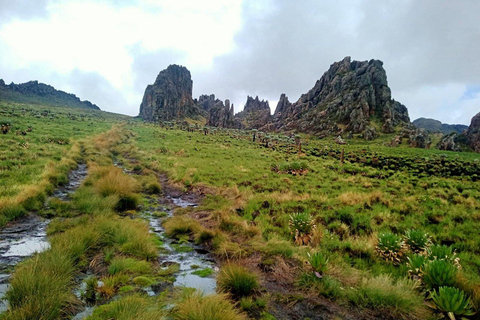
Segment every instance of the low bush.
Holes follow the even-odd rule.
[[[431,243],[431,241],[430,236],[426,233],[420,230],[411,229],[406,231],[404,236],[406,245],[408,246],[411,251],[415,253],[419,253],[424,251],[428,248]]]
[[[431,292],[431,298],[435,304],[433,307],[438,310],[442,312],[451,319],[455,319],[455,316],[470,316],[475,314],[472,304],[469,297],[463,291],[453,287],[441,287],[436,291]]]
[[[451,262],[447,260],[433,260],[425,263],[422,274],[422,279],[426,286],[433,289],[436,289],[442,286],[452,286],[455,284],[456,278],[458,272],[458,268]]]
[[[387,261],[390,261],[395,263],[399,263],[403,254],[402,250],[404,243],[400,237],[394,234],[390,233],[385,233],[378,236],[378,243],[376,247],[378,254]]]
[[[314,271],[316,275],[316,276],[320,278],[325,272],[327,269],[329,259],[322,253],[320,252],[316,252],[312,254],[308,253],[308,262]]]

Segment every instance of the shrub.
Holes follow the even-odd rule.
[[[406,246],[407,244],[411,251],[415,253],[419,253],[425,251],[431,243],[431,240],[428,234],[420,230],[411,229],[406,231],[405,236],[404,235]]]
[[[429,287],[435,289],[441,286],[453,286],[455,282],[458,269],[450,261],[444,260],[433,260],[426,263],[423,269],[422,275],[422,279],[425,284]]]
[[[470,316],[475,314],[470,298],[466,295],[464,291],[458,289],[453,287],[440,287],[438,291],[434,291],[430,294],[432,299],[435,304],[433,307],[438,310],[445,313],[451,319],[455,319],[455,316]]]
[[[178,320],[227,320],[225,319],[234,320],[246,320],[247,318],[245,315],[235,310],[233,306],[225,295],[213,295],[203,296],[199,293],[195,292],[186,295],[183,300],[176,304],[175,308],[173,311],[173,319]]]
[[[222,268],[217,278],[217,284],[220,290],[231,293],[235,297],[242,297],[247,296],[253,293],[259,286],[258,279],[256,275],[250,272],[244,267],[238,265],[230,264],[223,267]]]
[[[430,260],[448,260],[455,263],[459,264],[459,259],[460,258],[456,257],[456,252],[452,249],[454,248],[444,245],[433,245],[427,249],[427,255]]]
[[[305,212],[298,212],[300,213],[295,213],[290,216],[289,224],[291,229],[291,234],[295,234],[295,243],[298,245],[307,245],[312,239],[312,234],[316,227],[312,218],[309,213]]]
[[[424,255],[414,254],[407,257],[407,266],[409,275],[414,278],[419,278],[421,275],[422,270],[427,259]]]
[[[316,252],[312,254],[308,253],[308,261],[310,265],[313,269],[317,277],[321,278],[324,272],[326,271],[328,262],[329,260],[325,255],[320,252]]]
[[[404,243],[400,237],[394,234],[390,233],[385,233],[380,235],[378,239],[378,243],[376,247],[377,253],[387,261],[391,261],[395,263],[399,263],[403,254],[402,250]]]

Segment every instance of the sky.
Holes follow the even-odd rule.
[[[235,106],[235,112],[241,111],[248,95],[268,100],[273,113],[280,95],[284,92],[293,103],[304,93],[308,92],[331,64],[348,56],[360,61],[378,59],[383,61],[393,98],[407,106],[411,120],[421,117],[433,118],[443,122],[469,124],[472,117],[480,111],[480,0],[402,0],[323,0],[174,0],[0,0],[0,77],[7,83],[21,83],[36,79],[96,104],[103,110],[137,116],[146,85],[153,83],[159,72],[172,64],[185,65],[192,73],[194,99],[202,94],[214,94],[221,100],[229,99]]]

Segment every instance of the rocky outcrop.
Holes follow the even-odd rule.
[[[440,150],[453,151],[461,151],[461,149],[459,145],[459,137],[457,133],[454,132],[447,135],[444,135],[441,140],[437,143],[436,148]]]
[[[404,138],[407,138],[409,143],[411,147],[427,149],[429,149],[432,141],[430,135],[426,130],[421,128],[417,128],[411,124],[410,124],[402,128],[401,136]]]
[[[216,127],[225,128],[231,128],[235,127],[234,120],[234,110],[233,103],[230,107],[230,101],[225,99],[225,104],[220,100],[208,110],[208,118],[207,125]]]
[[[192,91],[193,83],[190,72],[185,67],[177,65],[170,65],[168,68],[160,72],[153,85],[148,85],[145,91],[143,99],[141,104],[139,117],[147,121],[167,121],[176,119],[193,118],[199,118],[203,113],[195,103],[192,97]]]
[[[391,92],[388,86],[386,74],[381,61],[377,60],[363,61],[351,61],[351,57],[347,57],[341,61],[332,64],[330,68],[316,83],[314,87],[291,106],[284,101],[276,107],[274,119],[275,128],[279,130],[294,130],[321,135],[330,134],[340,134],[344,132],[363,133],[372,121],[379,121],[383,131],[388,133],[393,132],[396,126],[410,121],[406,107],[391,98]]]
[[[96,105],[87,100],[81,101],[76,95],[57,90],[52,86],[36,81],[31,81],[20,84],[14,84],[13,82],[7,86],[3,80],[4,79],[0,79],[0,100],[24,103],[38,104],[57,107],[73,107],[100,110],[100,108]]]
[[[468,129],[468,126],[460,124],[445,124],[437,120],[426,118],[418,118],[412,122],[414,126],[418,128],[422,128],[430,132],[435,133],[441,133],[447,135],[453,132],[459,134],[463,133],[464,130]]]
[[[480,152],[480,113],[477,113],[472,119],[470,125],[465,133],[469,146],[476,152]]]
[[[215,105],[222,100],[216,99],[215,94],[207,95],[205,94],[200,96],[198,100],[195,99],[194,101],[197,106],[202,110],[206,112],[207,112]]]
[[[243,110],[235,115],[235,121],[237,126],[248,129],[260,129],[268,124],[271,120],[271,114],[269,105],[268,101],[263,100],[259,100],[258,96],[255,98],[247,96],[247,100]]]
[[[280,118],[281,119],[282,119],[284,114],[289,114],[293,112],[292,108],[293,104],[289,101],[287,96],[283,93],[282,93],[278,102],[273,116],[274,122],[278,122]]]

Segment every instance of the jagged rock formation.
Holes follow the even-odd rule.
[[[259,100],[257,95],[255,99],[247,95],[247,100],[243,110],[235,115],[236,126],[241,126],[242,128],[253,129],[259,129],[263,127],[268,124],[271,120],[271,113],[268,101],[263,100]]]
[[[147,121],[167,121],[175,119],[196,118],[203,114],[192,98],[193,81],[191,79],[191,75],[187,68],[177,65],[170,65],[168,68],[160,72],[153,85],[148,85],[145,91],[143,99],[141,104],[139,117]]]
[[[99,110],[101,109],[96,105],[87,100],[81,101],[76,95],[57,90],[52,86],[35,81],[31,81],[20,84],[14,84],[13,82],[7,86],[2,78],[0,80],[0,100],[23,103],[28,103],[45,105],[57,107],[74,107]]]
[[[208,116],[207,125],[216,127],[225,128],[234,128],[234,108],[233,103],[230,107],[230,102],[227,98],[225,101],[225,105],[221,100],[215,98],[214,94],[210,95],[201,95],[196,103],[203,111],[207,112]]]
[[[459,144],[458,134],[454,132],[451,133],[443,136],[441,140],[437,143],[436,148],[440,150],[455,151],[461,151]]]
[[[340,134],[346,132],[360,133],[365,131],[372,120],[380,122],[383,131],[388,133],[393,132],[396,126],[410,121],[406,107],[391,98],[391,92],[388,86],[386,74],[381,61],[377,60],[363,61],[351,61],[351,57],[346,57],[342,61],[334,63],[309,92],[302,95],[298,101],[291,105],[281,97],[274,117],[275,127],[279,130],[294,130],[321,135],[330,134]]]
[[[194,101],[197,106],[202,110],[206,112],[208,112],[213,106],[219,102],[221,102],[221,100],[217,99],[216,98],[214,94],[208,95],[204,94],[206,95],[200,95],[199,99],[197,100],[196,98]]]
[[[480,152],[480,112],[479,112],[472,118],[471,123],[467,130],[465,134],[469,145],[475,152]]]
[[[282,118],[284,114],[289,114],[293,112],[292,108],[293,104],[289,101],[287,96],[283,93],[282,93],[276,107],[273,118],[275,122],[278,122]]]
[[[447,135],[453,132],[459,134],[463,133],[464,130],[468,129],[468,126],[460,124],[445,124],[437,120],[426,118],[418,118],[412,122],[415,127],[424,129],[431,132],[436,133],[441,133]]]

